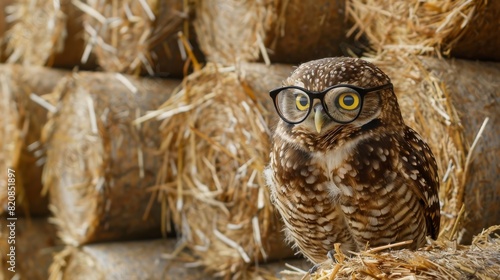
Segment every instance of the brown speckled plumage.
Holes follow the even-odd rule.
[[[334,243],[340,243],[343,250],[352,251],[408,240],[414,240],[408,247],[413,249],[424,246],[427,234],[436,239],[439,230],[440,212],[438,193],[439,183],[436,162],[429,148],[416,132],[404,124],[395,94],[391,88],[366,94],[359,118],[350,123],[341,125],[328,118],[319,134],[314,128],[313,113],[303,123],[290,124],[280,120],[274,133],[270,164],[265,172],[274,202],[285,223],[285,230],[290,241],[312,262],[317,263],[326,260],[328,251],[334,249]],[[311,91],[321,91],[328,87],[339,84],[348,84],[366,88],[374,87],[390,83],[390,79],[377,67],[361,59],[347,58],[327,58],[302,64],[284,82],[284,86],[298,86]]]

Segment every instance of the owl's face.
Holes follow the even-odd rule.
[[[313,61],[300,65],[284,83],[284,87],[271,91],[277,111],[282,119],[282,124],[291,130],[316,135],[328,134],[332,130],[337,130],[342,126],[353,128],[359,128],[378,118],[381,122],[386,118],[400,118],[399,109],[397,105],[390,80],[382,71],[372,64],[360,59],[344,57],[340,58],[327,58]],[[393,114],[395,109],[399,114]],[[392,114],[383,113],[388,111]]]

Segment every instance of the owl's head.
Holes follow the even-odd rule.
[[[319,135],[342,126],[348,126],[352,128],[359,128],[377,119],[382,122],[391,123],[397,122],[402,124],[401,115],[389,77],[373,64],[359,58],[335,57],[311,61],[300,65],[284,82],[283,87],[271,91],[270,94],[273,99],[275,107],[282,120],[282,122],[292,128],[296,127],[303,131]]]

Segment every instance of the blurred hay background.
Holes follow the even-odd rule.
[[[56,231],[55,226],[48,222],[46,218],[39,218],[35,219],[25,219],[19,220],[16,224],[15,236],[16,244],[16,271],[18,279],[48,279],[49,273],[47,269],[52,262],[54,256],[63,249],[62,242],[56,236]],[[9,228],[2,226],[0,233],[0,250],[1,254],[0,258],[1,262],[0,267],[1,270],[0,275],[0,279],[12,279],[12,273],[7,270],[9,257],[7,255],[10,251],[9,247],[13,244],[7,244],[8,236],[10,235]]]
[[[5,36],[5,32],[10,28],[10,24],[7,19],[7,15],[6,11],[7,7],[11,4],[13,0],[3,0],[5,1],[0,1],[0,62],[4,62],[6,58],[6,41],[4,37]]]
[[[69,68],[76,66],[88,68],[92,67],[93,61],[89,60],[85,63],[81,63],[81,59],[84,50],[83,29],[81,19],[82,13],[73,5],[71,0],[48,1],[40,0],[13,0],[11,6],[5,11],[9,11],[8,20],[12,22],[12,26],[6,33],[7,39],[7,45],[6,52],[8,56],[7,62],[12,63],[20,63],[27,65],[51,66]]]
[[[16,183],[16,207],[19,214],[24,213],[28,215],[39,216],[48,214],[47,199],[41,195],[42,188],[41,177],[45,157],[43,149],[39,140],[42,128],[46,121],[47,110],[37,103],[38,96],[51,93],[56,83],[65,73],[55,70],[50,70],[40,67],[23,67],[19,65],[0,65],[0,111],[5,113],[0,120],[0,138],[2,142],[0,153],[0,214],[5,210],[7,198],[7,168],[14,168],[17,174]]]
[[[400,50],[406,53],[454,56],[464,58],[500,61],[500,55],[497,50],[500,43],[500,39],[497,35],[500,24],[500,2],[483,0],[446,0],[442,1],[426,0],[414,0],[410,1],[402,0],[349,0],[347,10],[348,17],[353,24],[348,34],[353,35],[357,38],[364,36],[368,39],[371,47],[379,52],[383,50]]]
[[[50,280],[63,279],[93,279],[97,280],[110,279],[199,279],[203,278],[203,272],[199,269],[187,269],[181,266],[173,266],[163,257],[163,253],[175,250],[175,241],[171,240],[147,240],[139,241],[119,242],[87,245],[80,247],[76,247],[68,246],[57,254],[50,268]]]
[[[146,79],[142,80],[116,73],[103,73],[81,72],[62,79],[50,98],[56,102],[53,106],[57,109],[49,115],[49,119],[44,128],[43,140],[47,151],[47,160],[43,175],[43,183],[50,195],[53,220],[59,227],[59,235],[66,244],[75,245],[86,244],[90,242],[125,239],[160,235],[160,209],[158,205],[150,202],[150,195],[147,190],[154,182],[159,163],[153,152],[159,144],[158,126],[153,123],[133,126],[132,121],[146,112],[160,105],[168,96],[162,93],[172,90],[178,85],[177,81],[168,80],[156,81]]]
[[[235,67],[225,67],[215,64],[207,64],[203,69],[192,74],[183,81],[183,87],[157,110],[145,116],[144,120],[155,118],[162,121],[160,128],[162,141],[161,150],[163,160],[159,174],[156,190],[166,210],[165,215],[172,217],[177,230],[182,233],[183,245],[190,249],[200,259],[200,263],[216,275],[225,276],[245,277],[246,267],[250,267],[255,262],[291,256],[291,251],[283,244],[280,224],[270,204],[268,190],[265,186],[262,172],[267,162],[270,145],[266,109],[262,104],[264,92],[255,92],[249,85],[253,82],[245,82],[251,75],[240,77]],[[261,66],[259,74],[263,77],[268,70],[265,66]]]
[[[201,279],[210,279],[201,267],[193,267],[193,263],[183,263],[184,256],[176,261],[171,261],[167,252],[175,251],[177,245],[175,240],[155,239],[150,240],[94,244],[77,247],[68,246],[58,252],[50,268],[50,280],[61,279],[94,279],[98,280],[109,279],[184,279],[188,280]],[[261,279],[277,279],[275,275],[282,269],[283,263],[270,263],[262,265],[262,270],[267,271]],[[290,264],[302,267],[302,263],[291,259]]]
[[[73,2],[85,13],[84,26],[86,33],[86,44],[87,52],[93,51],[96,55],[99,65],[106,71],[112,71],[133,74],[145,73],[151,75],[157,75],[173,77],[182,77],[189,69],[187,64],[188,57],[184,46],[178,37],[178,32],[184,32],[187,38],[191,34],[189,5],[183,0],[172,0],[134,1],[130,0],[117,2],[109,0],[103,1],[90,0],[85,2],[77,0]],[[194,48],[191,46],[201,60],[202,55],[198,48]],[[191,42],[196,43],[195,37],[191,36]]]
[[[298,63],[321,57],[343,55],[342,48],[347,41],[345,34],[344,1],[330,1],[324,0],[311,2],[295,0],[253,1],[218,0],[216,1],[201,1],[197,2],[194,9],[196,14],[194,25],[201,48],[207,57],[207,60],[228,65],[243,61],[257,61],[289,63]]]

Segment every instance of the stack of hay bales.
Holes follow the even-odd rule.
[[[189,19],[190,15],[189,6],[183,0],[121,1],[77,1],[72,2],[84,12],[83,23],[85,30],[86,46],[88,50],[93,49],[99,65],[106,71],[120,72],[133,74],[144,73],[151,75],[160,75],[164,77],[182,77],[190,67],[186,51],[186,47],[178,38],[180,32],[184,38],[190,38],[193,44],[189,44],[200,60],[202,55],[196,47],[196,41],[193,35]]]
[[[52,260],[53,253],[60,249],[56,245],[61,244],[56,237],[54,226],[48,223],[47,218],[48,213],[47,198],[41,195],[42,187],[41,178],[43,165],[45,157],[39,141],[42,128],[46,121],[46,110],[33,101],[41,95],[50,93],[52,89],[51,81],[56,81],[64,75],[61,71],[44,69],[40,67],[25,68],[18,65],[0,65],[0,109],[4,114],[1,120],[0,133],[1,144],[0,149],[0,213],[1,219],[0,244],[2,276],[6,279],[12,278],[14,274],[6,269],[11,266],[7,261],[11,259],[7,254],[11,251],[9,246],[16,245],[16,274],[25,279],[43,279],[48,277],[47,269]],[[15,170],[15,187],[16,197],[14,201],[7,191],[8,168]],[[10,207],[15,206],[15,235],[6,225],[11,223],[5,219],[10,216]],[[15,244],[8,242],[10,236],[15,236]]]
[[[196,16],[194,25],[200,46],[209,61],[225,64],[233,64],[239,61],[258,61],[288,63],[297,63],[328,56],[345,55],[346,46],[349,42],[345,35],[347,28],[344,12],[345,8],[343,1],[334,1],[322,0],[314,2],[295,0],[256,1],[218,0],[216,1],[200,1],[194,8]]]
[[[348,17],[353,23],[349,33],[359,37],[364,36],[368,39],[370,46],[379,52],[383,50],[398,50],[402,53],[427,54],[439,56],[451,56],[461,58],[500,61],[500,55],[497,50],[500,40],[497,34],[500,12],[500,5],[499,1],[475,0],[446,0],[439,2],[429,0],[419,1],[415,0],[407,1],[400,0],[396,1],[374,0],[349,0],[347,9]]]
[[[85,64],[81,63],[81,58],[84,51],[84,42],[81,34],[84,29],[79,21],[83,13],[73,5],[70,0],[54,1],[50,2],[38,0],[31,1],[27,0],[10,0],[11,3],[5,11],[7,12],[7,19],[11,26],[5,33],[7,62],[12,63],[20,63],[26,65],[53,66],[70,68],[77,66],[91,68],[94,66],[92,62]]]
[[[7,188],[2,186],[7,186],[7,168],[15,168],[17,175],[16,186],[17,200],[16,209],[18,213],[24,213],[36,216],[42,216],[48,214],[47,199],[41,196],[42,186],[41,181],[42,165],[45,160],[39,140],[42,128],[46,121],[46,110],[32,100],[39,96],[50,93],[53,85],[49,81],[56,81],[62,77],[63,73],[57,70],[47,71],[39,67],[32,67],[28,69],[18,66],[0,65],[0,97],[1,101],[0,108],[5,114],[1,121],[0,136],[3,142],[0,155],[0,173],[2,185],[0,196],[1,214],[5,211],[8,199]]]
[[[158,107],[167,99],[171,91],[180,84],[180,80],[141,78],[124,75],[120,73],[67,71],[44,68],[39,66],[52,66],[66,68],[95,68],[95,54],[86,41],[84,31],[92,30],[85,24],[87,7],[76,1],[14,1],[2,11],[7,15],[1,18],[8,28],[2,34],[5,45],[6,62],[23,64],[6,64],[1,66],[0,77],[1,108],[5,115],[0,132],[1,184],[0,198],[2,213],[1,251],[2,259],[2,275],[7,279],[18,277],[25,279],[48,279],[50,263],[55,267],[50,274],[73,278],[74,272],[52,261],[62,259],[61,255],[84,250],[86,244],[127,239],[148,239],[161,236],[161,224],[170,222],[161,218],[161,207],[147,189],[154,185],[158,162],[155,152],[159,144],[156,124],[133,124],[133,120]],[[7,192],[7,168],[16,170],[16,210],[17,264],[15,273],[7,270],[6,259],[10,248],[7,242],[10,233],[4,225],[8,213],[4,212],[9,198]],[[117,243],[122,252],[134,252],[126,243]],[[151,252],[148,261],[161,259],[160,252]],[[138,21],[138,6],[127,11]],[[47,232],[48,237],[30,238],[38,231]],[[173,244],[174,240],[160,240],[156,243]],[[176,63],[176,67],[183,69],[185,63]],[[172,50],[170,54],[180,57],[177,51]],[[165,39],[154,37],[159,44]],[[147,35],[135,40],[150,39]]]
[[[363,56],[382,68],[392,79],[405,120],[427,140],[437,158],[441,180],[442,224],[439,242],[428,248],[430,254],[416,253],[423,264],[429,264],[439,257],[497,248],[497,240],[487,238],[495,228],[475,239],[473,245],[460,245],[450,254],[450,239],[466,243],[485,228],[500,224],[500,188],[498,174],[500,143],[494,129],[500,122],[495,108],[499,101],[499,63],[443,58],[448,56],[498,61],[496,50],[500,45],[494,31],[498,30],[500,7],[495,1],[477,0],[449,1],[439,6],[433,1],[356,0],[342,1],[300,1],[296,0],[250,1],[223,0],[211,1],[151,0],[146,1],[76,0],[46,1],[11,0],[5,19],[0,20],[0,35],[5,25],[3,56],[8,62],[24,65],[1,65],[0,70],[0,111],[6,112],[0,131],[0,180],[7,178],[6,171],[10,166],[18,172],[18,207],[27,215],[44,217],[35,219],[32,226],[19,225],[19,246],[31,246],[49,254],[20,255],[19,260],[30,260],[19,266],[19,276],[31,279],[47,278],[49,262],[51,279],[162,278],[272,278],[285,266],[267,267],[262,263],[293,256],[281,233],[282,224],[270,201],[262,172],[268,161],[271,131],[277,118],[268,95],[269,90],[279,86],[299,62],[330,56],[355,55],[359,45],[368,44],[372,49]],[[324,264],[313,277],[355,275],[439,275],[416,263],[400,264],[414,254],[392,248],[395,252],[361,252],[365,267],[355,260],[337,254],[340,265]],[[57,227],[43,241],[31,238],[33,232],[47,227],[47,208],[51,211],[50,223]],[[41,66],[93,69],[97,72],[50,70]],[[5,181],[1,181],[0,203],[6,204]],[[480,261],[464,264],[474,270]],[[440,274],[448,270],[437,264]],[[495,255],[487,253],[485,261]]]

